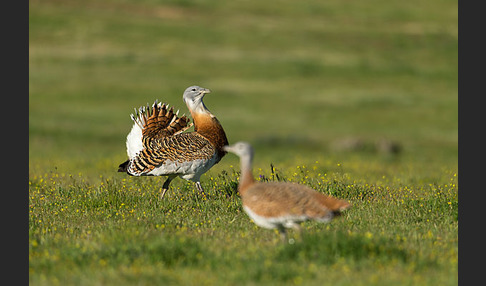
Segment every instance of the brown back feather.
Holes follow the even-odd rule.
[[[329,211],[338,212],[350,207],[348,202],[324,195],[304,185],[294,183],[280,182],[272,182],[270,183],[255,183],[249,187],[242,195],[243,204],[247,206],[261,216],[272,217],[287,215],[306,215],[310,217],[318,217],[325,216]]]

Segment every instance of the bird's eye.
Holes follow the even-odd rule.
[[[196,91],[196,88],[193,88],[192,91]]]

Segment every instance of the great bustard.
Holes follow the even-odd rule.
[[[203,97],[211,90],[197,86],[191,86],[184,91],[183,98],[190,112],[194,122],[194,132],[183,132],[192,126],[186,116],[179,117],[168,105],[156,102],[151,106],[142,107],[131,116],[134,123],[126,141],[128,160],[119,166],[119,172],[126,172],[130,175],[135,176],[151,175],[156,176],[167,176],[159,199],[163,198],[172,180],[178,176],[184,179],[195,182],[196,187],[201,193],[205,193],[200,183],[200,177],[214,165],[219,162],[226,153],[223,148],[228,142],[223,128],[217,119],[206,107],[203,102]]]
[[[318,192],[304,185],[287,182],[256,182],[253,177],[252,172],[253,149],[250,144],[243,142],[238,142],[233,145],[225,146],[224,150],[234,153],[240,157],[241,171],[240,181],[238,187],[238,191],[242,200],[243,208],[256,225],[265,228],[272,229],[277,228],[283,241],[286,241],[286,228],[293,228],[300,231],[300,223],[309,220],[313,220],[321,222],[329,222],[332,218],[351,206],[348,202],[331,197]]]

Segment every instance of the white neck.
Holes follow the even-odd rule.
[[[248,186],[254,183],[254,180],[252,172],[252,168],[253,154],[246,154],[240,157],[241,175],[238,189],[241,195],[243,194]]]
[[[185,101],[186,104],[191,114],[208,114],[212,115],[202,100],[203,99],[201,99],[194,101],[194,102],[190,100]]]

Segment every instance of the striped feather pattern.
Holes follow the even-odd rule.
[[[129,164],[128,171],[131,175],[139,176],[147,173],[158,167],[163,169],[166,162],[175,162],[182,163],[190,161],[201,160],[205,161],[211,159],[216,151],[212,144],[207,139],[195,132],[189,133],[179,133],[173,136],[168,137],[164,137],[160,139],[152,137],[143,137],[144,145],[148,147],[143,149]]]

